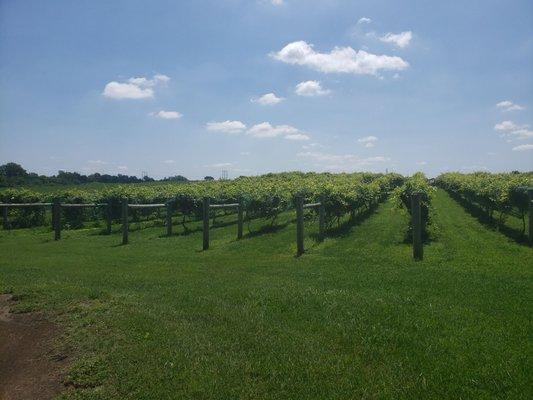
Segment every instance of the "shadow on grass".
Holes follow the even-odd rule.
[[[247,239],[256,237],[267,234],[275,233],[287,227],[291,221],[289,221],[279,224],[271,225],[269,224],[261,226],[259,229],[253,231],[249,231],[249,232],[243,235],[243,239]]]
[[[351,233],[352,229],[360,225],[368,218],[375,213],[379,205],[378,203],[370,208],[362,212],[358,213],[354,216],[349,218],[336,227],[331,227],[325,231],[325,237],[339,238],[347,236]],[[318,232],[311,235],[315,240],[319,240]]]
[[[447,192],[451,198],[461,205],[469,214],[478,220],[483,225],[492,230],[500,233],[519,244],[528,245],[528,239],[524,232],[509,226],[504,223],[500,224],[495,220],[490,218],[484,210],[477,204],[469,202],[457,194],[452,192]]]

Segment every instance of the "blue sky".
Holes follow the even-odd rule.
[[[533,1],[486,1],[222,0],[175,1],[0,1],[0,162],[15,161],[32,171],[51,175],[59,170],[135,174],[145,171],[156,177],[181,174],[194,179],[228,170],[230,177],[288,170],[319,171],[395,171],[406,174],[421,170],[432,176],[447,170],[533,170]]]

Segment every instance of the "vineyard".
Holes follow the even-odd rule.
[[[519,221],[527,230],[531,213],[531,174],[444,174],[432,181],[419,172],[407,178],[396,174],[345,174],[281,173],[227,181],[113,186],[97,189],[71,188],[41,191],[27,187],[0,191],[6,231],[0,231],[0,291],[11,297],[10,306],[17,313],[45,312],[62,328],[61,339],[43,357],[53,375],[61,377],[62,399],[175,398],[256,398],[259,392],[266,398],[364,398],[367,392],[382,398],[525,398],[529,381],[524,354],[530,317],[532,250],[523,243],[508,239],[500,228],[480,224],[466,204],[476,204],[496,225]]]

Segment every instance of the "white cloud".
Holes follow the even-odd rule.
[[[514,146],[512,150],[515,151],[526,151],[533,150],[533,144],[522,144],[524,145],[520,145],[515,147]]]
[[[367,17],[363,17],[358,20],[357,24],[368,24],[372,22],[372,19]]]
[[[275,105],[279,103],[285,99],[278,97],[273,93],[268,93],[256,99],[251,99],[252,102],[261,104],[262,105]]]
[[[504,101],[503,101],[496,104],[496,107],[505,112],[512,111],[516,111],[523,110],[526,108],[523,106],[521,106],[512,102],[508,100]]]
[[[289,140],[298,141],[302,141],[309,140],[310,138],[308,135],[300,133],[295,133],[297,134],[289,134],[285,136],[285,139]]]
[[[331,90],[323,89],[319,81],[309,80],[311,81],[305,81],[300,83],[296,85],[295,93],[300,96],[307,96],[309,97],[326,95],[330,93]]]
[[[350,47],[335,47],[330,53],[324,53],[316,52],[311,45],[304,41],[297,41],[288,44],[278,52],[271,53],[271,57],[275,59],[289,64],[306,66],[315,70],[327,73],[346,73],[376,75],[381,70],[402,70],[407,68],[409,64],[401,58],[396,56],[378,55],[372,54],[362,50],[357,51]]]
[[[513,121],[507,120],[502,122],[495,125],[494,129],[502,133],[502,136],[506,137],[509,139],[524,139],[533,138],[533,131],[529,129],[529,125],[525,124],[526,125],[516,125]]]
[[[239,121],[233,121],[227,120],[222,122],[210,122],[206,124],[206,129],[209,131],[226,133],[231,134],[236,134],[240,133],[246,129],[246,125]]]
[[[413,36],[411,31],[406,31],[396,34],[390,33],[390,32],[380,38],[381,41],[384,42],[388,43],[392,43],[396,45],[401,48],[408,46]]]
[[[154,87],[160,84],[166,83],[170,80],[169,76],[157,74],[151,80],[144,77],[136,77],[130,78],[125,82],[112,81],[107,83],[102,94],[103,96],[114,99],[139,99],[154,98]]]
[[[176,111],[168,111],[162,110],[160,111],[151,113],[149,114],[157,118],[164,119],[178,119],[182,117],[182,114]]]
[[[108,163],[108,162],[100,160],[89,160],[88,163],[92,165],[107,165]]]
[[[164,160],[163,163],[168,164],[174,164],[175,162],[175,161],[170,159],[168,160]]]
[[[358,142],[362,144],[363,146],[367,148],[373,148],[378,140],[379,139],[375,136],[368,136],[358,139]]]
[[[281,136],[285,136],[286,139],[291,140],[306,140],[310,139],[309,136],[301,132],[296,128],[289,125],[283,125],[273,126],[268,122],[265,122],[254,125],[247,131],[247,134],[253,137],[258,138],[269,138]]]
[[[272,2],[270,3],[276,6],[282,5],[284,4],[284,0],[273,0],[269,1]]]
[[[130,83],[121,83],[114,81],[107,83],[102,94],[106,97],[114,99],[140,99],[151,98],[155,95],[153,89],[149,88],[142,88],[134,84]]]
[[[416,163],[418,164],[417,165],[423,166],[427,165],[427,162],[425,161],[420,161]]]
[[[128,167],[124,165],[119,165],[118,167],[117,165],[117,170],[122,171],[127,171],[128,169]]]
[[[244,152],[240,152],[240,155],[245,156],[249,156],[251,153],[247,151],[242,151]]]

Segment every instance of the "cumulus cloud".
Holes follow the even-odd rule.
[[[524,145],[520,145],[513,147],[512,151],[526,151],[533,150],[533,144],[522,144]]]
[[[283,98],[279,97],[278,97],[273,93],[268,93],[258,98],[251,99],[252,102],[261,104],[262,105],[275,105],[279,103],[284,100]]]
[[[210,122],[206,124],[206,128],[208,131],[225,133],[232,134],[236,134],[240,133],[246,129],[246,125],[239,121],[233,121],[227,120],[222,122]]]
[[[117,170],[122,171],[127,171],[128,169],[128,167],[124,165],[119,165],[118,167],[117,165]]]
[[[302,133],[296,133],[294,134],[289,134],[285,136],[285,139],[289,140],[298,141],[305,141],[310,139],[311,138],[307,135]]]
[[[368,24],[372,22],[371,18],[365,17],[363,17],[358,20],[357,24]]]
[[[166,160],[164,160],[163,163],[168,164],[174,164],[175,162],[174,160],[170,159]]]
[[[268,122],[264,122],[255,125],[250,128],[246,133],[251,136],[257,138],[270,138],[274,137],[283,136],[289,140],[310,140],[309,136],[304,133],[300,131],[296,128],[289,125],[281,125],[273,126]]]
[[[112,81],[106,84],[102,93],[103,96],[114,99],[139,99],[154,98],[154,87],[160,84],[167,83],[170,79],[168,76],[159,74],[148,80],[146,77],[136,77],[130,78],[125,82]]]
[[[413,35],[411,31],[406,31],[396,34],[390,33],[390,32],[381,37],[380,36],[380,41],[388,43],[392,43],[401,48],[407,47],[409,45]]]
[[[284,0],[270,0],[271,4],[275,5],[276,6],[282,5],[284,4]]]
[[[506,100],[507,101],[503,101],[496,104],[496,107],[505,112],[511,111],[515,111],[524,110],[525,108],[526,107],[516,104],[515,105],[512,101]]]
[[[502,134],[502,136],[506,137],[509,139],[524,139],[533,138],[533,131],[529,129],[529,125],[525,124],[526,125],[518,125],[512,121],[508,120],[502,122],[495,125],[494,129]]]
[[[271,57],[288,64],[306,66],[312,69],[326,73],[345,73],[375,75],[382,70],[404,70],[410,65],[401,58],[397,56],[377,55],[361,50],[357,51],[350,47],[336,47],[328,53],[321,53],[314,50],[313,46],[304,41],[297,41],[288,44],[278,52],[271,53]]]
[[[358,139],[358,142],[362,144],[363,146],[367,148],[373,148],[378,140],[379,139],[375,136],[368,136]]]
[[[182,117],[182,114],[176,111],[168,111],[162,110],[160,111],[151,113],[149,114],[157,118],[164,119],[178,119]]]
[[[326,95],[330,93],[331,90],[323,89],[319,81],[309,80],[311,81],[304,81],[297,84],[295,89],[295,93],[300,96],[305,96],[309,97]]]

